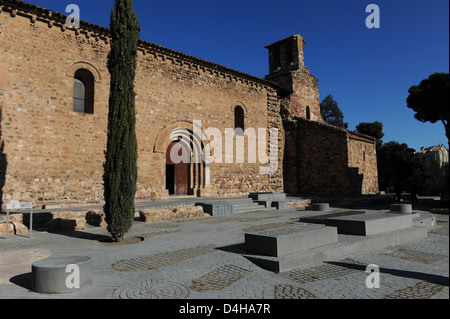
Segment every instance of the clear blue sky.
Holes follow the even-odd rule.
[[[406,107],[407,90],[435,72],[449,72],[449,0],[341,0],[304,1],[300,0],[184,0],[160,1],[134,0],[134,6],[140,20],[142,39],[263,78],[268,72],[268,56],[264,46],[299,32],[307,42],[305,49],[305,64],[319,80],[321,99],[331,94],[338,103],[352,131],[361,122],[381,121],[384,125],[384,142],[395,141],[405,143],[417,150],[421,147],[448,143],[442,123],[425,124],[415,120],[413,111]],[[73,3],[80,7],[81,19],[109,28],[109,15],[115,0],[88,1],[84,0],[28,0],[34,4],[64,13],[67,5]],[[369,30],[364,23],[369,13],[365,12],[366,6],[371,3],[379,5],[381,13],[381,28]]]

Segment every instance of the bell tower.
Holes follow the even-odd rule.
[[[282,102],[282,114],[283,118],[290,118],[298,117],[316,121],[323,122],[320,112],[320,96],[318,86],[318,79],[311,75],[304,62],[304,53],[303,49],[306,42],[300,34],[294,35],[266,46],[269,54],[269,73],[265,78],[276,83],[290,93]]]

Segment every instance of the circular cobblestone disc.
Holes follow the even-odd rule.
[[[184,299],[188,297],[190,293],[188,288],[180,284],[168,281],[151,279],[149,280],[143,281],[135,284],[131,284],[121,287],[116,290],[116,294],[122,299]]]

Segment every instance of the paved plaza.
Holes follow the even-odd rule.
[[[449,214],[435,214],[437,225],[430,231],[427,239],[403,244],[398,246],[362,252],[303,268],[277,273],[263,269],[246,258],[243,246],[245,233],[278,228],[298,223],[301,217],[311,216],[314,212],[306,210],[287,209],[266,211],[148,224],[136,221],[127,236],[137,241],[118,246],[105,242],[107,235],[106,229],[92,228],[78,232],[51,233],[35,231],[32,239],[22,236],[10,236],[6,239],[0,237],[0,299],[184,299],[188,300],[215,299],[255,299],[449,299]],[[93,282],[90,288],[77,292],[55,295],[39,294],[31,291],[31,263],[51,256],[90,256],[93,262],[92,268]],[[367,265],[377,265],[380,269],[380,288],[368,288],[365,283],[369,275],[366,271]]]

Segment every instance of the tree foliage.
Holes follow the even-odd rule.
[[[104,210],[109,233],[114,241],[122,241],[124,236],[132,226],[134,218],[137,175],[137,144],[135,128],[135,97],[134,84],[136,67],[137,45],[140,29],[137,17],[133,9],[132,0],[115,0],[114,9],[111,13],[111,49],[108,57],[107,66],[111,75],[109,104],[107,149],[105,154],[104,173],[103,177],[104,185],[104,197],[105,201]]]
[[[385,134],[383,132],[383,125],[380,121],[376,121],[374,122],[363,122],[359,124],[356,128],[356,131],[362,134],[364,134],[375,138],[376,140],[377,146],[377,150],[380,148],[383,143],[382,138],[383,138]]]
[[[379,184],[381,189],[385,189],[388,188],[396,193],[398,197],[404,191],[411,190],[411,185],[413,173],[416,167],[413,158],[416,150],[409,148],[407,144],[401,144],[394,141],[382,145],[378,151]]]
[[[344,122],[344,115],[339,107],[337,102],[333,99],[332,95],[328,95],[320,104],[320,109],[321,115],[325,122],[325,123],[339,127],[347,129],[349,125],[348,123]]]
[[[435,73],[430,75],[428,79],[424,79],[419,85],[413,86],[409,89],[409,96],[407,99],[407,106],[416,112],[415,117],[418,120],[422,122],[429,122],[434,123],[441,121],[444,125],[447,138],[449,139],[449,129],[448,125],[449,119],[450,86],[449,82],[449,73]]]

